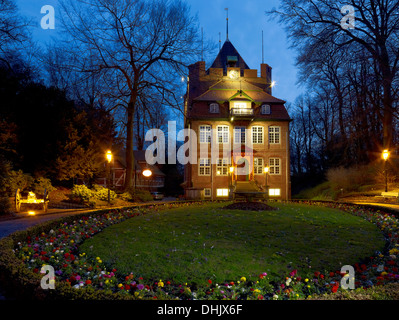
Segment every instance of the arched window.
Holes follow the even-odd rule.
[[[213,104],[210,104],[210,113],[219,113],[219,104],[215,103],[211,103]]]

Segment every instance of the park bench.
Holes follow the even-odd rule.
[[[396,198],[399,202],[399,192],[382,192],[381,195],[382,197],[387,198]]]
[[[20,189],[17,189],[15,195],[15,202],[16,212],[20,212],[22,204],[25,204],[31,206],[37,206],[41,208],[45,212],[47,212],[49,200],[49,196],[47,190],[44,190],[44,194],[43,197],[38,199],[36,195],[32,192],[29,192],[25,199],[22,195]]]

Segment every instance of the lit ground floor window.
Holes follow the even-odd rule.
[[[217,189],[217,196],[220,197],[224,197],[228,196],[229,190],[226,188],[222,188],[224,189]]]
[[[277,188],[272,188],[270,189],[269,190],[269,196],[280,196],[281,194],[281,189]]]

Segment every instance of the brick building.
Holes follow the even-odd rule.
[[[190,163],[185,166],[185,194],[187,198],[223,199],[232,198],[240,191],[255,191],[276,199],[290,199],[289,124],[291,120],[284,105],[285,101],[272,97],[272,68],[263,62],[260,66],[260,77],[257,69],[250,69],[230,41],[227,39],[210,68],[206,70],[204,61],[200,61],[190,66],[185,103],[185,128],[193,130],[196,134],[196,140],[190,137],[191,143],[196,143],[197,155],[197,163]],[[267,166],[268,172],[264,173]]]

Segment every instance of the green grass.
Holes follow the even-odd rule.
[[[101,259],[125,275],[130,273],[148,280],[169,280],[180,283],[194,283],[203,284],[208,278],[218,282],[238,279],[242,276],[250,277],[265,272],[279,279],[286,276],[291,269],[298,269],[303,275],[316,271],[335,271],[340,269],[341,265],[351,265],[383,248],[385,243],[381,232],[372,224],[362,219],[335,209],[295,204],[272,204],[280,210],[260,212],[222,209],[226,204],[221,203],[202,206],[194,206],[171,209],[132,218],[124,222],[110,227],[82,244],[80,251]]]

